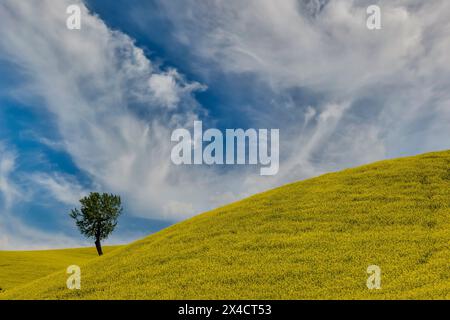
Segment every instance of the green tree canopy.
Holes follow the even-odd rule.
[[[101,194],[97,192],[92,192],[87,196],[81,199],[80,200],[81,206],[80,210],[76,208],[71,211],[70,215],[76,222],[78,228],[82,234],[89,238],[95,239],[96,247],[99,255],[103,254],[101,246],[101,241],[107,238],[114,230],[118,222],[118,218],[122,212],[121,200],[119,196],[105,193]]]

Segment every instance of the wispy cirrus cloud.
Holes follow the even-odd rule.
[[[15,168],[16,157],[17,157],[16,153],[7,149],[7,148],[4,144],[0,142],[0,196],[2,197],[3,209],[8,210],[12,207],[13,203],[18,199],[22,198],[22,193],[17,185],[12,181],[11,176]]]
[[[89,194],[89,191],[79,184],[75,177],[70,176],[57,173],[53,174],[41,173],[36,173],[29,176],[30,183],[33,184],[35,189],[44,190],[48,192],[52,198],[62,203],[75,206],[79,204],[79,199]]]
[[[208,63],[208,72],[225,72],[228,77],[239,79],[238,75],[253,74],[256,94],[263,95],[267,92],[268,99],[276,102],[258,105],[250,115],[250,119],[267,123],[283,123],[283,128],[296,139],[289,141],[289,145],[306,152],[307,164],[300,158],[298,164],[320,170],[346,166],[382,158],[446,148],[450,146],[440,138],[448,135],[448,90],[442,90],[450,85],[450,71],[447,55],[450,48],[448,15],[450,11],[450,3],[440,0],[424,1],[404,0],[355,1],[337,0],[333,1],[289,0],[281,2],[269,1],[227,1],[205,2],[191,1],[158,1],[171,25],[176,38],[181,45],[191,48],[191,60],[198,64]],[[314,147],[310,146],[323,122],[319,120],[336,104],[348,106],[326,141],[319,139]],[[382,30],[373,31],[366,29],[366,8],[372,4],[380,5],[382,13]],[[307,130],[298,125],[311,115],[311,110],[315,110]],[[304,96],[311,93],[318,98],[311,103]],[[351,140],[356,130],[359,139]],[[268,114],[272,116],[272,122],[266,120]],[[295,163],[295,155],[287,161]]]
[[[35,98],[34,107],[49,115],[58,133],[57,137],[63,141],[54,141],[68,153],[78,168],[87,174],[99,189],[120,193],[136,214],[148,217],[161,217],[172,221],[217,205],[209,199],[217,199],[218,194],[234,185],[238,186],[237,173],[226,177],[229,182],[220,181],[226,176],[204,168],[183,168],[174,166],[170,159],[170,134],[174,128],[192,126],[193,121],[206,112],[193,96],[196,91],[205,90],[205,86],[195,81],[189,81],[181,74],[172,68],[162,70],[144,55],[144,51],[136,46],[132,39],[119,31],[112,31],[96,16],[90,13],[82,2],[78,1],[83,13],[82,31],[68,30],[65,26],[65,9],[69,2],[43,1],[39,3],[7,1],[1,3],[0,24],[9,30],[3,33],[0,42],[0,51],[4,59],[16,64],[18,69],[26,75],[26,94]],[[34,182],[45,190],[50,190],[57,200],[71,201],[78,196],[80,189],[69,188],[55,175],[37,173],[34,177]],[[63,198],[64,189],[76,192]]]
[[[48,232],[42,231],[34,227],[23,221],[14,214],[15,207],[18,203],[29,200],[29,194],[25,187],[19,183],[16,171],[17,165],[17,159],[20,155],[5,143],[0,143],[0,250],[7,249],[36,249],[52,247],[62,247],[80,245],[80,241],[66,235],[62,232]]]

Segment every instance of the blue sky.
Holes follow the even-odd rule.
[[[285,183],[378,160],[450,148],[450,67],[448,56],[450,49],[450,4],[444,0],[346,1],[342,0],[226,1],[175,0],[123,1],[91,0],[56,1],[4,0],[0,6],[0,249],[63,247],[90,244],[78,234],[68,214],[80,197],[92,190],[117,193],[123,196],[125,212],[116,231],[107,243],[128,242],[206,210]],[[170,134],[175,128],[192,126],[195,119],[203,121],[205,126],[219,128],[280,128],[280,172],[274,177],[261,177],[253,166],[210,167],[206,166],[174,166],[170,160]],[[82,8],[82,30],[68,30],[65,26],[67,6],[74,3]],[[366,29],[366,9],[369,4],[378,4],[382,12],[382,30]]]

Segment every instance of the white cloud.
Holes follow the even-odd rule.
[[[86,241],[81,241],[70,237],[60,232],[45,232],[29,226],[25,224],[14,216],[15,215],[11,213],[7,215],[0,215],[0,250],[32,250],[54,248],[61,248],[85,246],[89,243]]]
[[[290,90],[306,90],[319,96],[321,101],[318,105],[306,106],[294,101],[292,108],[286,108],[286,104],[278,103],[252,114],[253,119],[271,116],[283,124],[284,131],[297,138],[286,143],[291,146],[297,144],[297,150],[305,156],[292,156],[287,161],[304,168],[291,176],[298,177],[302,172],[308,175],[333,168],[340,168],[381,158],[448,148],[450,143],[441,138],[450,134],[448,109],[450,78],[450,65],[447,60],[450,49],[449,27],[450,2],[443,0],[420,1],[416,0],[381,0],[374,2],[382,8],[382,30],[372,31],[366,28],[366,9],[371,1],[325,0],[294,0],[278,1],[264,0],[203,2],[189,1],[160,1],[179,41],[189,47],[200,63],[208,62],[227,74],[254,74],[255,83],[264,82],[273,90],[273,94],[289,95]],[[350,104],[326,140],[316,138],[322,123],[311,121],[311,107],[317,115],[331,105],[340,105],[344,103]],[[309,126],[316,127],[306,131],[294,123],[289,125],[283,120],[290,117],[308,120]],[[358,138],[351,142],[356,126],[359,130]],[[335,163],[337,149],[341,150],[340,160]],[[415,132],[421,132],[419,140]],[[318,141],[312,148],[312,140]],[[365,140],[369,145],[359,143]]]
[[[175,107],[179,100],[178,95],[176,91],[176,83],[173,77],[169,75],[159,74],[153,74],[148,81],[151,90],[154,95],[155,100],[157,100],[168,107],[171,108]]]
[[[196,82],[186,83],[181,75],[174,69],[170,69],[169,71],[161,73],[153,73],[148,80],[149,87],[152,94],[152,99],[156,104],[164,106],[170,109],[176,108],[185,94],[190,92],[203,90],[207,87]]]
[[[15,175],[17,154],[6,145],[0,142],[0,199],[4,199],[0,203],[0,250],[9,249],[7,250],[18,249],[40,249],[52,247],[63,247],[80,245],[82,242],[73,239],[61,233],[48,233],[29,226],[13,214],[14,207],[18,202],[26,200],[28,196],[24,190],[16,183],[14,173]]]
[[[56,173],[52,175],[44,173],[36,173],[30,176],[31,182],[35,184],[35,188],[49,192],[52,197],[58,201],[64,204],[73,205],[78,205],[80,199],[90,193],[82,187],[76,180],[74,177],[69,176]]]
[[[63,142],[57,145],[64,147],[79,168],[83,170],[105,191],[116,192],[124,196],[127,205],[143,216],[163,217],[169,219],[178,219],[214,206],[206,200],[213,194],[240,183],[236,182],[225,185],[218,183],[219,176],[212,170],[203,170],[196,168],[182,168],[172,165],[170,158],[170,133],[173,128],[190,126],[199,113],[204,112],[192,96],[193,92],[206,88],[196,82],[189,82],[175,70],[161,71],[148,60],[130,38],[122,33],[109,30],[99,18],[90,14],[82,3],[82,30],[65,29],[65,8],[69,1],[48,1],[30,2],[3,1],[0,5],[0,29],[5,30],[0,38],[0,52],[3,57],[17,64],[18,68],[28,75],[27,93],[39,97],[41,112],[49,112],[54,119]],[[36,176],[37,182],[52,191],[55,196],[64,202],[72,201],[75,196],[62,197],[66,185],[53,177]],[[187,203],[186,209],[181,208],[179,203]]]
[[[22,194],[18,187],[11,179],[10,175],[12,174],[15,168],[15,162],[16,156],[14,152],[8,150],[4,144],[0,143],[0,193],[3,198],[4,208],[9,209],[17,199],[22,198]]]
[[[404,6],[408,1],[379,1],[383,14],[383,30],[374,33],[366,28],[366,5],[354,1],[338,0],[327,2],[290,0],[279,2],[268,0],[251,0],[244,2],[236,0],[203,3],[193,0],[180,3],[164,2],[167,14],[176,27],[178,37],[189,43],[191,48],[204,58],[213,60],[220,64],[223,69],[233,72],[255,72],[273,85],[285,87],[301,86],[333,93],[339,96],[382,80],[401,72],[409,71],[409,63],[415,59],[420,50],[423,33],[428,26],[435,23],[432,18],[443,19],[448,6],[444,1],[431,1],[440,5],[441,13],[437,13],[427,21],[423,19],[430,9],[424,8],[417,13],[411,12]],[[444,33],[438,36],[444,41]],[[195,6],[195,11],[187,9]]]

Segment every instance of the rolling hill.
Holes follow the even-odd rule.
[[[380,162],[287,185],[208,212],[172,226],[141,240],[115,250],[107,255],[80,263],[82,273],[81,290],[70,291],[65,286],[67,276],[62,265],[60,271],[0,293],[0,299],[336,299],[397,299],[418,298],[425,299],[450,298],[450,152],[446,151]],[[381,290],[369,290],[366,286],[367,275],[366,270],[369,265],[378,265],[381,269]]]

